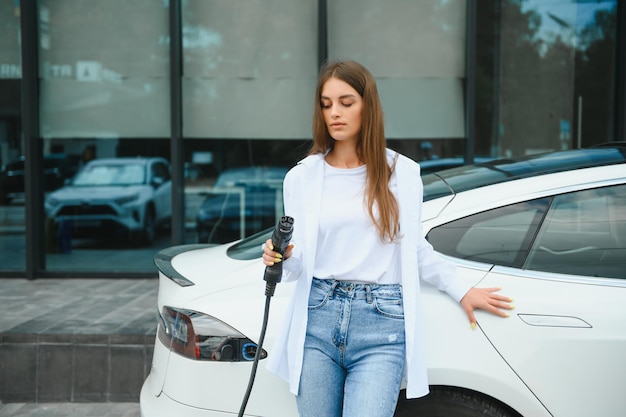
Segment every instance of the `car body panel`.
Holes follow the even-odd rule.
[[[227,417],[237,415],[230,412],[226,412],[210,409],[202,409],[188,406],[172,399],[165,394],[162,394],[157,397],[153,396],[146,384],[141,387],[140,396],[140,417],[166,416],[203,417]],[[149,382],[151,376],[149,376],[147,382]]]
[[[187,405],[197,408],[229,412],[236,415],[243,401],[251,371],[252,363],[247,362],[197,363],[184,358],[179,355],[172,354],[168,366],[168,377],[163,388],[163,394]],[[255,377],[254,388],[251,392],[246,409],[246,415],[282,417],[292,417],[297,415],[295,399],[289,391],[287,384],[274,375],[265,370],[265,364],[261,362]],[[174,381],[186,380],[203,381],[203,384],[179,384]]]
[[[422,221],[430,220],[440,215],[443,211],[450,203],[454,198],[454,196],[445,196],[431,201],[430,204],[423,206],[422,215]]]
[[[459,386],[479,391],[498,386],[497,390],[490,390],[489,394],[510,405],[536,416],[549,416],[545,409],[510,368],[480,331],[472,331],[464,313],[451,299],[427,284],[423,284],[424,306],[437,320],[428,323],[426,337],[437,342],[431,343],[428,353],[429,375],[435,384]],[[203,312],[224,321],[253,340],[257,340],[262,323],[263,299],[265,284],[262,279],[264,268],[260,260],[240,261],[229,260],[208,272],[206,260],[220,255],[224,250],[223,245],[184,252],[172,257],[172,265],[177,272],[193,280],[194,286],[180,287],[161,273],[158,302],[159,308],[166,306],[183,308]],[[192,361],[175,353],[169,353],[162,343],[157,341],[154,363],[148,383],[154,395],[163,394],[194,408],[211,408],[235,412],[242,401],[251,364],[247,363],[219,363]],[[254,389],[246,411],[252,415],[294,416],[295,410],[292,397],[285,382],[268,373],[262,361],[258,368]],[[271,354],[271,347],[276,338],[293,289],[294,283],[278,284],[273,298],[264,347]],[[464,276],[476,285],[488,271],[488,266],[465,262]],[[169,382],[187,378],[195,380],[209,374],[213,377],[209,380],[205,379],[201,387],[191,387]],[[275,403],[268,403],[264,394],[265,390],[282,405],[281,410],[271,410]],[[233,283],[232,272],[239,278]]]
[[[155,340],[155,344],[149,377],[146,381],[146,389],[149,389],[153,396],[157,397],[161,394],[166,376],[170,353],[170,349],[162,343],[160,343],[158,337]]]
[[[482,312],[478,313],[478,321],[492,343],[533,392],[543,400],[546,407],[556,416],[626,416],[626,401],[623,396],[626,379],[626,311],[626,281],[618,279],[600,279],[595,283],[589,279],[575,280],[563,275],[527,272],[523,274],[512,268],[500,267],[486,277],[481,286],[501,286],[509,293],[516,295],[515,304],[516,308],[505,323]],[[558,377],[559,383],[555,384],[546,375],[547,370]],[[578,396],[572,393],[585,393]]]
[[[257,260],[228,262],[222,267],[211,269],[201,260],[224,254],[224,246],[216,246],[184,252],[173,257],[172,266],[180,273],[193,279],[194,286],[182,287],[160,273],[157,305],[160,309],[164,306],[177,307],[210,313],[213,317],[224,321],[253,340],[258,340],[263,317],[264,298],[258,296],[265,292],[265,282],[261,279],[265,267]],[[157,338],[152,369],[146,384],[154,396],[158,393],[159,397],[146,397],[153,401],[163,401],[162,396],[168,396],[195,408],[229,411],[236,414],[243,399],[252,364],[248,362],[224,363],[193,361],[169,351]],[[295,401],[289,391],[286,383],[265,371],[265,362],[259,363],[259,370],[247,409],[248,415],[292,416],[296,414]],[[264,349],[271,345],[278,331],[280,312],[286,310],[291,286],[279,285],[272,300],[272,313],[276,312],[276,318],[269,321]],[[166,382],[181,381],[180,377],[190,380],[204,380],[202,384],[189,386]],[[270,409],[273,403],[267,404],[266,398],[272,398],[281,403],[280,415]],[[239,279],[235,282],[229,277],[235,265]],[[233,296],[237,299],[238,303],[232,303]]]
[[[488,339],[480,325],[474,331],[470,326],[467,316],[455,301],[428,284],[423,284],[421,292],[423,299],[423,310],[428,312],[428,318],[425,322],[427,355],[428,378],[431,385],[439,385],[459,387],[487,395],[509,406],[524,416],[547,417],[551,415],[499,353]],[[468,278],[473,276],[472,281],[476,281],[479,287],[483,283],[478,283],[485,272],[465,266],[459,273]],[[502,326],[506,328],[510,319],[500,319]]]

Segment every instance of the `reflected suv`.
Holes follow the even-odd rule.
[[[89,162],[80,170],[73,180],[64,187],[50,194],[45,201],[45,209],[48,217],[55,220],[57,226],[73,237],[99,237],[112,234],[124,234],[145,244],[152,243],[155,238],[157,226],[171,219],[171,187],[169,162],[163,158],[153,157],[139,157],[135,158],[121,158],[97,159]]]

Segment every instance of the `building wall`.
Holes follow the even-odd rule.
[[[152,274],[152,258],[158,250],[174,244],[193,243],[201,239],[196,220],[209,193],[224,195],[224,186],[215,186],[220,175],[235,167],[259,167],[288,168],[308,152],[318,63],[328,58],[353,58],[368,67],[377,79],[384,110],[388,145],[417,160],[470,155],[489,157],[513,157],[542,151],[592,145],[615,139],[616,113],[615,97],[618,26],[617,0],[590,2],[520,0],[394,0],[386,3],[373,0],[249,0],[245,1],[199,0],[176,1],[152,0],[95,2],[88,0],[39,0],[34,17],[38,33],[38,102],[22,97],[23,17],[18,2],[6,0],[0,6],[0,161],[4,166],[24,156],[32,140],[45,158],[65,159],[77,170],[92,159],[129,156],[161,156],[171,161],[174,181],[174,205],[184,208],[148,247],[136,247],[124,239],[73,239],[69,251],[59,251],[59,222],[28,214],[29,195],[1,199],[0,206],[0,275],[12,276],[25,274],[27,259],[43,259],[35,269],[41,274]],[[22,113],[25,105],[39,108],[37,138],[24,138]],[[263,228],[272,218],[266,213],[245,218],[246,228],[229,230],[239,237]],[[268,179],[266,198],[280,199],[280,184]],[[180,36],[171,36],[171,14],[180,11]],[[180,60],[183,75],[172,83],[172,59]],[[45,239],[45,254],[38,258],[32,239]],[[171,39],[182,39],[180,56],[172,56]],[[175,112],[182,114],[181,126],[171,126]],[[476,38],[476,51],[468,55],[469,39]],[[171,94],[175,85],[180,87],[180,102]],[[45,196],[54,191],[37,182]],[[234,235],[224,232],[221,242]],[[27,226],[36,231],[27,235]]]

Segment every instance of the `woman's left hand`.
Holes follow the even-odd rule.
[[[474,309],[481,309],[502,317],[507,317],[510,315],[505,310],[511,310],[515,308],[510,302],[514,301],[510,298],[496,293],[501,288],[476,288],[472,287],[461,300],[460,304],[467,314],[473,329],[476,327],[476,320],[474,314]]]

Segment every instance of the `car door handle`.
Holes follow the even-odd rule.
[[[552,315],[521,314],[520,314],[517,316],[525,323],[531,326],[546,327],[557,327],[580,328],[593,328],[590,324],[580,318],[568,316]]]

